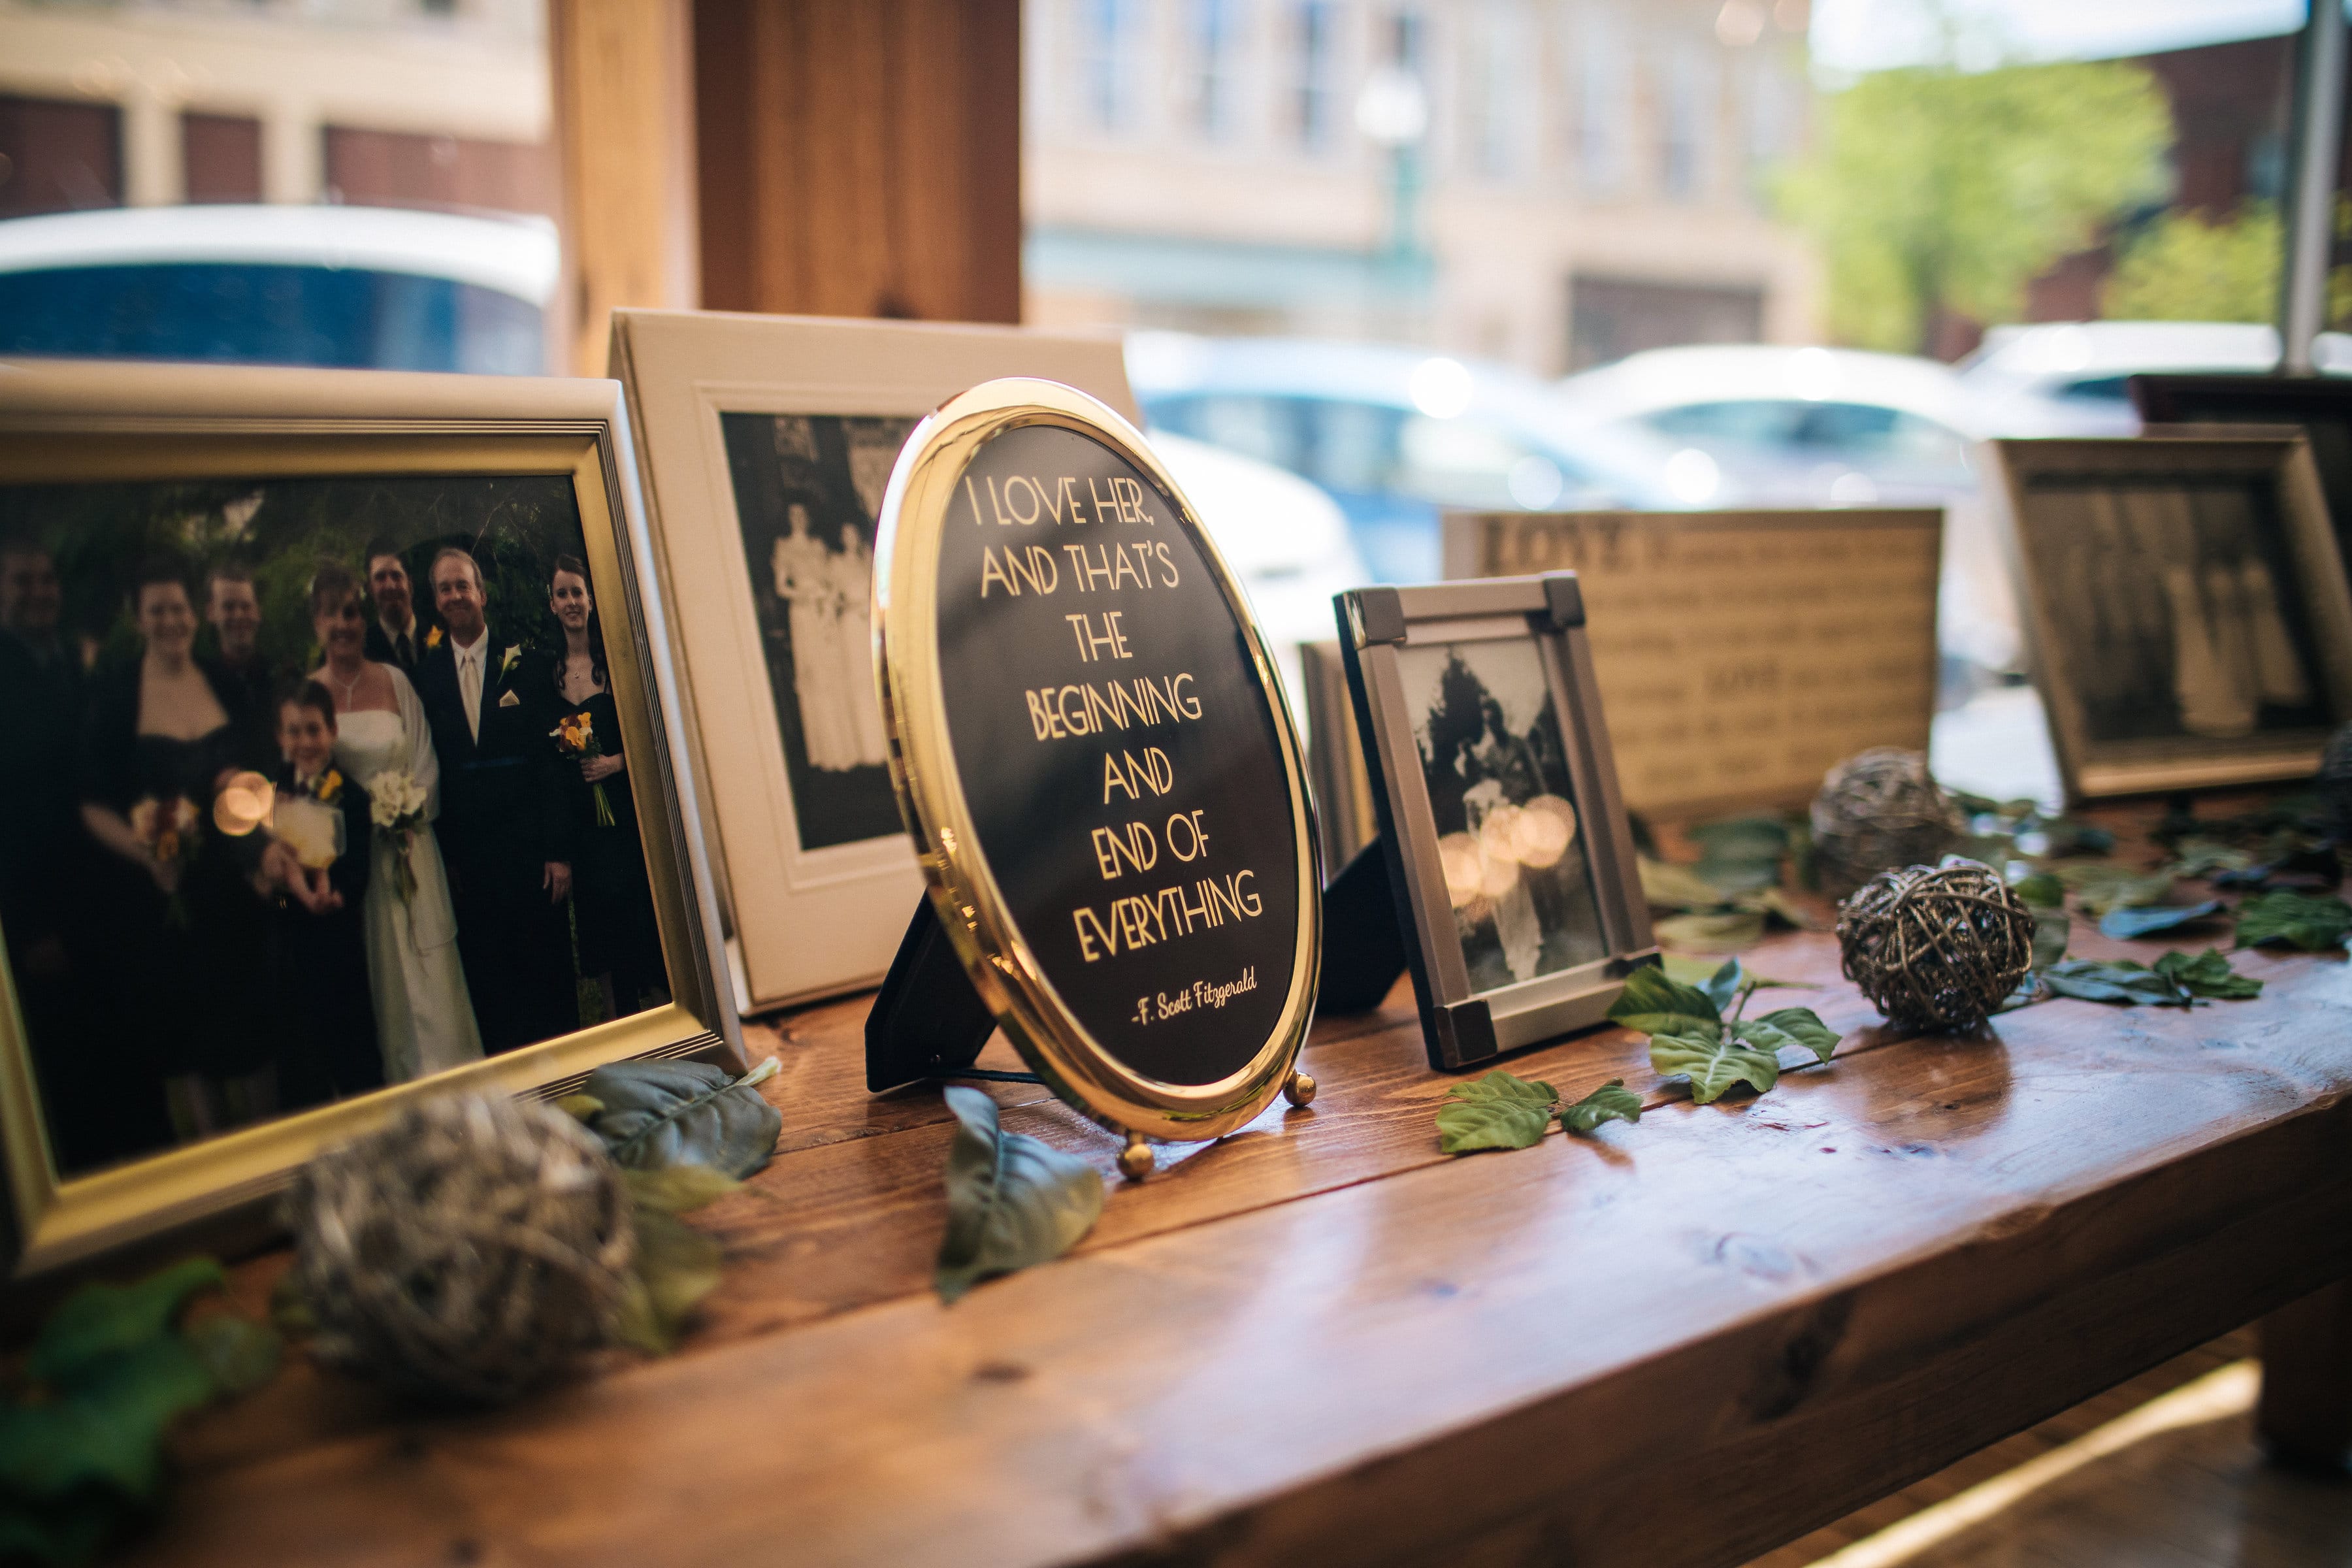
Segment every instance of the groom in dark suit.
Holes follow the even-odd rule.
[[[440,770],[441,814],[435,828],[450,879],[461,960],[486,1051],[496,1053],[544,1040],[580,1027],[566,903],[571,885],[571,835],[560,761],[550,733],[555,723],[553,675],[547,657],[491,635],[478,563],[469,552],[450,546],[434,557],[428,577],[446,635],[421,662],[415,682],[428,718]]]

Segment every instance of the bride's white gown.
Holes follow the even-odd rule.
[[[481,1058],[483,1051],[456,942],[457,928],[443,863],[430,823],[438,814],[438,769],[422,705],[402,671],[391,669],[398,711],[351,710],[339,716],[335,761],[365,788],[385,771],[406,771],[425,793],[427,826],[414,834],[407,857],[416,888],[404,900],[396,838],[374,834],[363,917],[371,989],[387,1083],[398,1083]]]

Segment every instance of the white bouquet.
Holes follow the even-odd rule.
[[[415,832],[424,826],[427,798],[425,789],[405,771],[387,770],[368,782],[371,818],[380,840],[394,840],[404,900],[414,895],[417,883],[410,858]]]

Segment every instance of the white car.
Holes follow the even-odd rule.
[[[1293,713],[1304,733],[1306,721],[1298,647],[1302,643],[1330,640],[1337,635],[1332,598],[1338,594],[1370,583],[1370,574],[1349,539],[1346,518],[1336,502],[1318,487],[1271,464],[1156,428],[1147,437],[1193,505],[1227,564],[1240,579],[1277,663]]]
[[[547,221],[336,205],[187,205],[58,214],[0,221],[0,355],[110,357],[534,374],[548,371],[546,310],[560,274],[557,234]]]
[[[1744,504],[1776,507],[1933,506],[1947,513],[1939,601],[1939,641],[1959,689],[1983,672],[2011,670],[2021,654],[2019,624],[2007,569],[1981,500],[1972,458],[1976,433],[1972,400],[1948,366],[1922,358],[1820,347],[1747,344],[1679,347],[1643,352],[1559,382],[1560,400],[1580,418],[1643,433],[1709,458]]]
[[[2138,433],[2141,425],[2128,399],[2126,379],[2139,373],[2264,373],[2275,368],[2280,357],[2279,334],[2269,325],[2245,323],[2105,321],[1999,326],[1990,329],[1980,347],[1958,364],[1959,380],[1974,401],[1977,426],[1988,437],[2128,436]]]

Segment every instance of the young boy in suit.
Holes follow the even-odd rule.
[[[287,1005],[290,1037],[281,1061],[280,1082],[290,1110],[383,1088],[384,1077],[373,1009],[363,909],[372,858],[370,800],[363,787],[334,765],[337,729],[333,699],[321,683],[305,679],[287,688],[276,705],[277,737],[284,762],[276,781],[281,837],[293,845],[316,891],[321,878],[331,893],[328,908],[315,914],[293,900],[284,900],[278,918],[274,957],[278,994]],[[338,814],[342,826],[341,853],[335,853],[329,819],[320,810]]]

